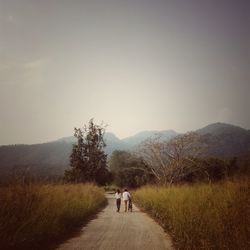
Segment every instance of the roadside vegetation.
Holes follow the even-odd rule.
[[[106,144],[104,138],[105,124],[95,124],[92,118],[88,124],[80,128],[75,128],[74,134],[76,141],[72,148],[70,159],[70,165],[65,169],[64,178],[54,179],[54,183],[59,181],[70,184],[38,184],[39,179],[34,178],[21,169],[11,178],[5,180],[0,188],[0,247],[5,250],[14,249],[44,249],[62,239],[85,221],[89,215],[95,213],[106,201],[103,191],[114,192],[117,187],[140,188],[134,193],[135,202],[142,208],[156,218],[173,237],[177,249],[215,249],[250,249],[249,242],[250,209],[249,156],[218,158],[209,154],[208,145],[211,141],[210,137],[191,132],[170,138],[153,137],[145,141],[132,151],[115,150],[109,158],[104,150]],[[103,186],[102,188],[88,183],[96,183]]]
[[[215,184],[202,184],[174,186],[169,187],[159,186],[146,186],[139,189],[134,193],[134,198],[137,204],[159,221],[166,231],[172,235],[177,249],[183,249],[187,250],[196,249],[233,249],[231,250],[239,249],[243,250],[250,249],[250,227],[250,185],[249,178],[245,180],[229,181],[223,181]]]
[[[1,249],[43,249],[59,239],[61,239],[75,228],[84,223],[89,216],[97,211],[106,202],[103,189],[91,184],[83,184],[51,185],[39,184],[13,185],[14,184],[0,188],[0,243]]]
[[[243,155],[237,158],[232,155],[231,157],[218,158],[209,154],[208,142],[211,138],[208,135],[204,136],[191,132],[166,140],[160,137],[150,138],[146,141],[134,152],[114,151],[110,159],[110,169],[113,174],[115,184],[124,187],[140,188],[134,192],[134,201],[144,210],[161,223],[165,230],[172,236],[176,249],[191,250],[202,249],[206,250],[229,249],[234,250],[238,249],[245,250],[250,249],[250,188],[249,157]]]

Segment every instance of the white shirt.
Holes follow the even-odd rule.
[[[125,191],[124,193],[123,191],[123,198],[124,202],[125,200],[129,200],[129,199],[131,196],[129,192]]]
[[[121,199],[122,195],[121,193],[117,193],[116,191],[115,196],[116,199]]]

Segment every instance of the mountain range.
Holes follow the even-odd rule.
[[[15,174],[19,174],[23,172],[37,172],[35,174],[44,176],[48,175],[60,176],[69,165],[69,158],[72,148],[72,144],[76,142],[75,138],[72,136],[59,139],[55,141],[46,143],[29,145],[14,145],[0,146],[0,173],[3,177],[10,173]],[[214,123],[195,131],[206,139],[208,146],[206,150],[206,156],[223,157],[230,157],[250,154],[250,131],[233,125],[222,123]],[[165,130],[163,131],[146,131],[140,132],[133,136],[128,137],[124,139],[119,139],[114,133],[106,132],[104,138],[107,145],[105,150],[108,155],[111,155],[114,150],[132,150],[148,138],[153,138],[160,135],[164,140],[168,140],[179,134],[173,130]]]

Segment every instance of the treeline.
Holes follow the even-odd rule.
[[[105,127],[102,125],[95,125],[92,118],[88,124],[81,128],[75,129],[75,135],[77,142],[73,147],[72,153],[70,157],[70,162],[71,168],[65,172],[65,180],[72,182],[83,182],[90,181],[103,185],[113,181],[116,185],[123,187],[131,187],[135,188],[146,184],[153,183],[168,185],[187,182],[211,182],[220,180],[238,174],[248,174],[249,166],[241,167],[244,165],[235,158],[225,159],[212,158],[212,157],[207,158],[205,152],[206,152],[207,138],[196,133],[192,132],[179,135],[169,140],[165,140],[160,137],[155,137],[147,140],[132,152],[115,150],[108,161],[107,156],[104,151],[105,143],[104,139]]]
[[[206,157],[203,150],[206,149],[206,140],[201,136],[192,132],[181,135],[179,135],[170,140],[166,141],[159,138],[150,139],[143,143],[135,152],[118,151],[114,151],[109,162],[110,170],[114,177],[114,182],[119,186],[123,186],[138,187],[146,184],[153,183],[168,185],[179,183],[208,182],[213,182],[237,175],[250,175],[249,167],[250,155],[239,157],[224,158]]]
[[[244,156],[240,157],[235,157],[227,159],[211,158],[213,157],[205,158],[193,158],[193,162],[190,167],[192,171],[183,172],[177,179],[176,177],[175,183],[184,183],[207,182],[213,182],[225,179],[231,177],[250,176],[249,166],[248,164],[250,160],[248,156]],[[125,187],[125,186],[134,188],[149,184],[161,183],[155,176],[153,172],[151,171],[149,166],[145,164],[144,160],[140,158],[133,153],[127,151],[123,151],[115,150],[112,155],[109,162],[110,169],[114,183],[118,186]]]
[[[153,183],[154,181],[154,176],[150,171],[150,170],[143,160],[143,159],[136,156],[130,152],[126,151],[122,151],[116,150],[112,153],[110,160],[109,161],[109,168],[112,174],[113,181],[117,186],[124,187],[131,187],[133,188],[141,186],[149,183]]]
[[[170,185],[177,183],[202,181],[211,182],[235,175],[249,175],[249,167],[250,155],[227,158],[212,157],[207,153],[211,147],[211,142],[210,137],[194,132],[178,135],[171,139],[159,136],[155,136],[145,141],[131,151],[115,150],[109,158],[105,151],[106,144],[104,139],[105,127],[103,124],[97,125],[92,118],[88,124],[80,128],[76,128],[74,134],[76,143],[71,148],[71,152],[68,165],[52,164],[46,164],[46,161],[51,162],[51,159],[58,158],[58,153],[62,150],[54,150],[54,144],[51,142],[51,151],[50,160],[46,159],[45,154],[40,155],[38,150],[34,152],[35,156],[44,161],[44,164],[22,164],[21,159],[19,164],[10,167],[0,167],[0,183],[5,182],[16,181],[24,183],[29,182],[69,182],[73,183],[88,182],[94,182],[101,185],[105,185],[114,182],[117,186],[137,187],[151,183]],[[23,158],[18,150],[16,156],[19,159]],[[218,137],[213,137],[213,144],[219,144],[214,139]],[[66,154],[62,154],[63,162]],[[41,144],[38,148],[43,147]],[[62,143],[62,147],[66,146]]]

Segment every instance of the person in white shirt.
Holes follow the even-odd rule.
[[[115,194],[116,204],[117,208],[117,212],[121,211],[120,210],[121,200],[122,195],[119,189],[117,189],[117,192]]]
[[[125,212],[129,211],[128,210],[128,202],[130,198],[131,200],[131,196],[127,189],[125,189],[122,195],[125,207]]]

